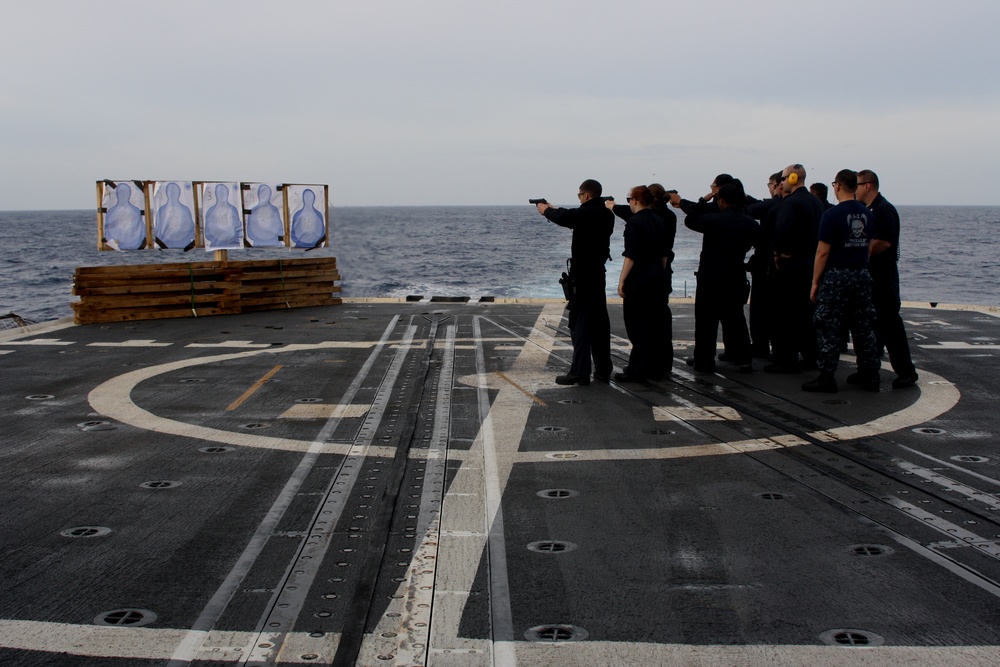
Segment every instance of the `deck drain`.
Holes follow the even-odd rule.
[[[296,403],[320,403],[323,399],[316,397],[308,397],[306,398],[301,398],[296,400]]]
[[[200,452],[213,454],[224,453],[232,451],[236,448],[232,447],[226,446],[211,446],[209,447],[198,448]]]
[[[760,499],[771,500],[780,500],[786,497],[783,493],[770,492],[766,492],[759,495]]]
[[[120,626],[135,627],[148,625],[156,621],[157,615],[151,611],[142,609],[118,609],[99,614],[94,620],[94,624],[108,626]]]
[[[579,496],[579,492],[568,489],[546,489],[535,493],[540,497],[552,499],[562,499]]]
[[[655,428],[651,429],[642,430],[644,434],[657,435],[672,435],[676,432],[671,430],[666,429]]]
[[[107,421],[102,421],[93,420],[76,424],[82,431],[98,431],[113,430],[117,428]]]
[[[269,428],[269,424],[263,423],[247,423],[249,424],[244,424],[239,427],[250,430],[264,429]]]
[[[527,546],[528,550],[540,553],[550,554],[565,553],[576,549],[577,545],[570,542],[550,540],[531,542]]]
[[[559,433],[564,432],[569,429],[565,427],[559,426],[553,426],[546,426],[538,427],[536,430],[543,432],[550,433]]]
[[[150,489],[160,489],[173,488],[180,485],[182,482],[166,480],[154,480],[141,483],[139,487]]]
[[[555,452],[544,455],[546,458],[553,459],[571,459],[576,458],[579,456],[577,453],[569,452]]]
[[[111,533],[112,529],[106,527],[92,526],[81,526],[62,530],[59,534],[65,537],[78,538],[100,537],[105,536]]]
[[[945,430],[939,428],[925,427],[915,428],[914,427],[913,432],[921,434],[934,435],[939,435],[947,433]]]
[[[563,399],[558,401],[558,403],[567,405],[570,404],[579,404],[583,403],[583,401],[578,399]]]
[[[851,403],[849,400],[839,399],[830,399],[826,400],[823,400],[822,403],[828,405],[847,405]]]
[[[49,400],[55,398],[55,396],[50,394],[34,394],[24,397],[28,400]]]
[[[893,554],[894,550],[890,547],[882,545],[870,544],[863,544],[859,545],[854,545],[848,548],[856,555],[866,557],[873,556],[885,556]]]
[[[524,633],[525,638],[530,641],[541,642],[568,642],[585,640],[589,636],[586,630],[578,626],[563,624],[556,625],[546,625],[536,626],[529,629]]]
[[[954,456],[951,456],[950,459],[958,462],[971,463],[981,463],[988,462],[990,459],[986,457],[973,455],[958,455]]]
[[[204,383],[206,380],[202,378],[183,378],[178,381],[179,383],[184,384]]]
[[[829,645],[851,647],[869,647],[880,646],[884,644],[884,638],[874,633],[868,631],[855,629],[835,629],[822,633],[819,637],[822,642]]]

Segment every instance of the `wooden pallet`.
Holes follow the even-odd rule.
[[[339,304],[341,287],[335,284],[340,278],[335,258],[235,261],[219,260],[202,262],[96,267],[78,267],[75,273],[73,293],[81,298],[72,304],[76,324],[202,316]]]

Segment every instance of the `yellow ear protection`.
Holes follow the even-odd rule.
[[[797,184],[799,179],[797,172],[793,172],[788,175],[786,179],[789,184],[793,186]]]

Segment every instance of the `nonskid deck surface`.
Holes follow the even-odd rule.
[[[854,364],[844,357],[838,394],[801,393],[802,375],[741,374],[721,363],[715,375],[693,374],[683,362],[693,331],[693,307],[674,305],[676,362],[670,379],[658,382],[561,387],[552,380],[567,369],[570,351],[562,303],[346,303],[340,307],[210,318],[45,329],[0,339],[4,402],[0,622],[0,665],[372,665],[996,665],[1000,660],[1000,450],[996,435],[1000,319],[983,310],[904,309],[920,380],[917,387],[891,391],[887,369],[878,395],[843,385]],[[628,354],[620,306],[611,306],[617,367]]]

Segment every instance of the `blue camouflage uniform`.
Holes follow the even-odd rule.
[[[872,233],[873,215],[861,202],[850,200],[841,203],[825,212],[820,221],[819,240],[830,245],[829,257],[817,291],[814,323],[817,333],[818,353],[817,364],[820,371],[831,374],[835,372],[839,360],[844,324],[848,325],[853,337],[859,371],[876,373],[881,366],[876,351],[875,326],[875,310],[872,303],[872,280],[867,268],[869,241]]]

